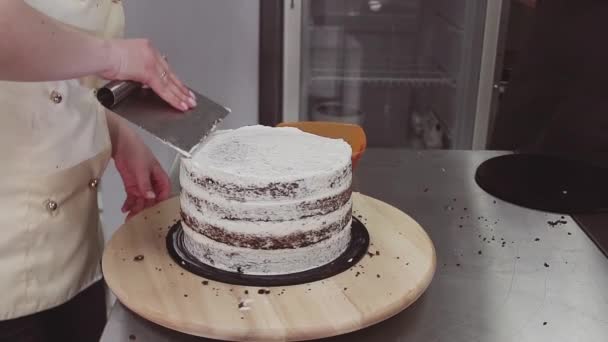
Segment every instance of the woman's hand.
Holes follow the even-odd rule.
[[[112,154],[117,169],[123,181],[127,197],[122,208],[122,213],[128,213],[127,219],[169,197],[170,191],[170,182],[168,176],[152,153],[139,137],[123,120],[113,113],[107,113],[113,147]]]
[[[131,80],[139,82],[153,89],[162,98],[177,109],[184,111],[188,110],[196,106],[196,100],[194,95],[177,77],[171,69],[166,60],[152,45],[149,40],[141,39],[132,39],[124,40],[119,39],[109,41],[109,49],[110,69],[100,73],[100,76],[112,80]]]

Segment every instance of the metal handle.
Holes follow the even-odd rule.
[[[141,88],[141,84],[137,82],[131,81],[111,81],[105,85],[97,91],[97,98],[103,106],[107,108],[111,108],[115,106],[123,100],[130,94],[137,89]]]

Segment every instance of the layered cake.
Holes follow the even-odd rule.
[[[184,244],[189,253],[204,263],[219,269],[253,275],[271,275],[301,272],[321,266],[334,260],[344,252],[350,243],[352,210],[351,189],[351,148],[346,142],[313,135],[294,128],[274,128],[262,126],[248,126],[239,129],[218,131],[212,134],[190,159],[183,161],[180,173],[182,226],[184,230]]]

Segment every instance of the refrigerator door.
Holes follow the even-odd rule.
[[[370,146],[425,149],[454,148],[462,149],[482,146],[487,132],[493,89],[498,30],[484,37],[484,31],[500,18],[501,1],[467,0],[334,0],[330,1],[294,0],[286,2],[284,8],[282,121],[329,121],[355,123],[364,127]],[[485,90],[479,97],[481,85]]]

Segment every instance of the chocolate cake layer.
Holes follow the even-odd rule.
[[[269,200],[292,199],[310,196],[310,192],[306,187],[306,183],[311,180],[300,179],[287,182],[268,182],[262,186],[258,186],[233,184],[228,182],[220,182],[212,177],[200,174],[191,170],[184,164],[184,171],[187,178],[202,189],[212,193],[216,193],[227,199],[242,202],[250,200]],[[326,183],[326,189],[338,189],[342,187],[350,187],[352,168],[350,164],[343,168],[332,177],[325,179]]]
[[[203,215],[212,215],[224,220],[244,220],[254,222],[271,222],[297,220],[320,215],[324,215],[337,210],[346,204],[351,199],[352,189],[349,188],[344,191],[336,195],[309,201],[303,201],[299,203],[277,203],[270,206],[257,206],[243,204],[239,206],[231,206],[221,205],[195,196],[186,191],[182,193],[191,204]],[[290,214],[290,218],[285,216]]]
[[[304,247],[317,243],[329,238],[343,229],[345,229],[352,218],[352,211],[350,208],[340,220],[333,222],[325,223],[325,225],[315,230],[301,231],[286,235],[280,236],[247,234],[231,232],[223,228],[207,224],[199,221],[195,218],[181,211],[182,220],[188,227],[212,240],[228,245],[237,247],[263,250],[286,249],[292,249]]]

